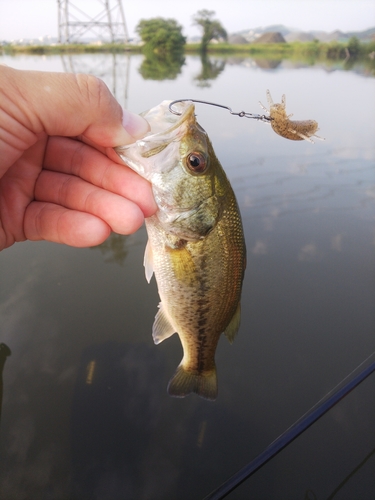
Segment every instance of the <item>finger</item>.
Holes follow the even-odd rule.
[[[94,149],[78,141],[66,138],[57,137],[53,137],[49,139],[43,164],[46,169],[67,174],[72,174],[81,178],[94,185],[122,196],[138,205],[146,218],[155,213],[157,207],[152,193],[152,189],[150,183],[126,166],[115,163],[106,156]]]
[[[24,239],[23,230],[23,218],[25,209],[34,197],[34,185],[40,173],[47,141],[47,137],[40,133],[38,142],[31,147],[10,167],[6,171],[1,172],[2,161],[3,159],[0,154],[0,214],[1,224],[9,238],[9,245],[16,241],[21,241]]]
[[[111,231],[110,227],[104,221],[99,218],[89,214],[67,209],[57,205],[41,202],[32,202],[26,209],[24,221],[24,230],[26,238],[33,241],[45,240],[77,247],[83,247],[94,246],[100,244],[110,235]]]
[[[87,213],[100,218],[108,224],[114,232],[121,234],[129,234],[135,232],[144,223],[144,216],[141,210],[135,203],[120,196],[97,187],[75,176],[43,170],[40,175],[36,183],[35,190],[35,200],[55,204],[69,209]]]
[[[149,129],[147,121],[138,115],[123,110],[102,80],[90,75],[29,71],[21,71],[3,66],[0,70],[0,86],[4,93],[4,112],[29,130],[35,133],[45,131],[49,135],[76,136],[82,135],[103,147],[112,147],[133,142],[138,138],[143,137]]]

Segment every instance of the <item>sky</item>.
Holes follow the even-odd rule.
[[[199,10],[206,9],[215,11],[216,15],[228,32],[232,33],[257,27],[281,24],[304,31],[319,30],[330,32],[338,29],[342,31],[361,31],[375,26],[375,0],[186,0],[122,0],[129,37],[135,36],[135,28],[140,20],[156,17],[173,18],[183,26],[184,36],[195,36],[199,34],[199,28],[192,26],[192,16]],[[10,40],[24,38],[37,38],[45,35],[58,36],[58,14],[57,0],[0,0],[0,40]],[[92,16],[96,15],[103,10],[103,0],[69,0],[75,5]],[[118,0],[110,0],[112,5]]]

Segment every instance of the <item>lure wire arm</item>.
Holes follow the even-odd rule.
[[[178,99],[173,101],[169,105],[169,111],[177,116],[183,114],[173,109],[173,105],[178,102],[191,101],[197,103],[205,104],[214,106],[226,109],[233,115],[254,119],[266,122],[271,122],[272,118],[269,116],[249,113],[244,111],[234,112],[230,107],[216,103],[201,100],[191,99]]]

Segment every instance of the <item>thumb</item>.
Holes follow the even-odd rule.
[[[145,135],[149,129],[149,125],[145,119],[122,108],[112,95],[103,81],[91,75],[15,70],[11,68],[1,68],[9,72],[7,83],[8,93],[13,97],[12,102],[18,106],[21,112],[20,117],[22,124],[35,133],[45,132],[49,135],[72,136],[82,136],[102,147],[113,147],[131,143]]]

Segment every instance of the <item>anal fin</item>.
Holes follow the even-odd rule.
[[[174,327],[171,324],[168,318],[165,313],[162,302],[160,302],[158,311],[155,317],[152,332],[153,339],[155,344],[159,344],[159,343],[173,335],[176,331]]]
[[[241,311],[240,304],[239,302],[236,311],[233,316],[229,324],[226,328],[224,332],[225,335],[230,343],[234,343],[233,342],[237,333],[239,329],[241,316]]]

